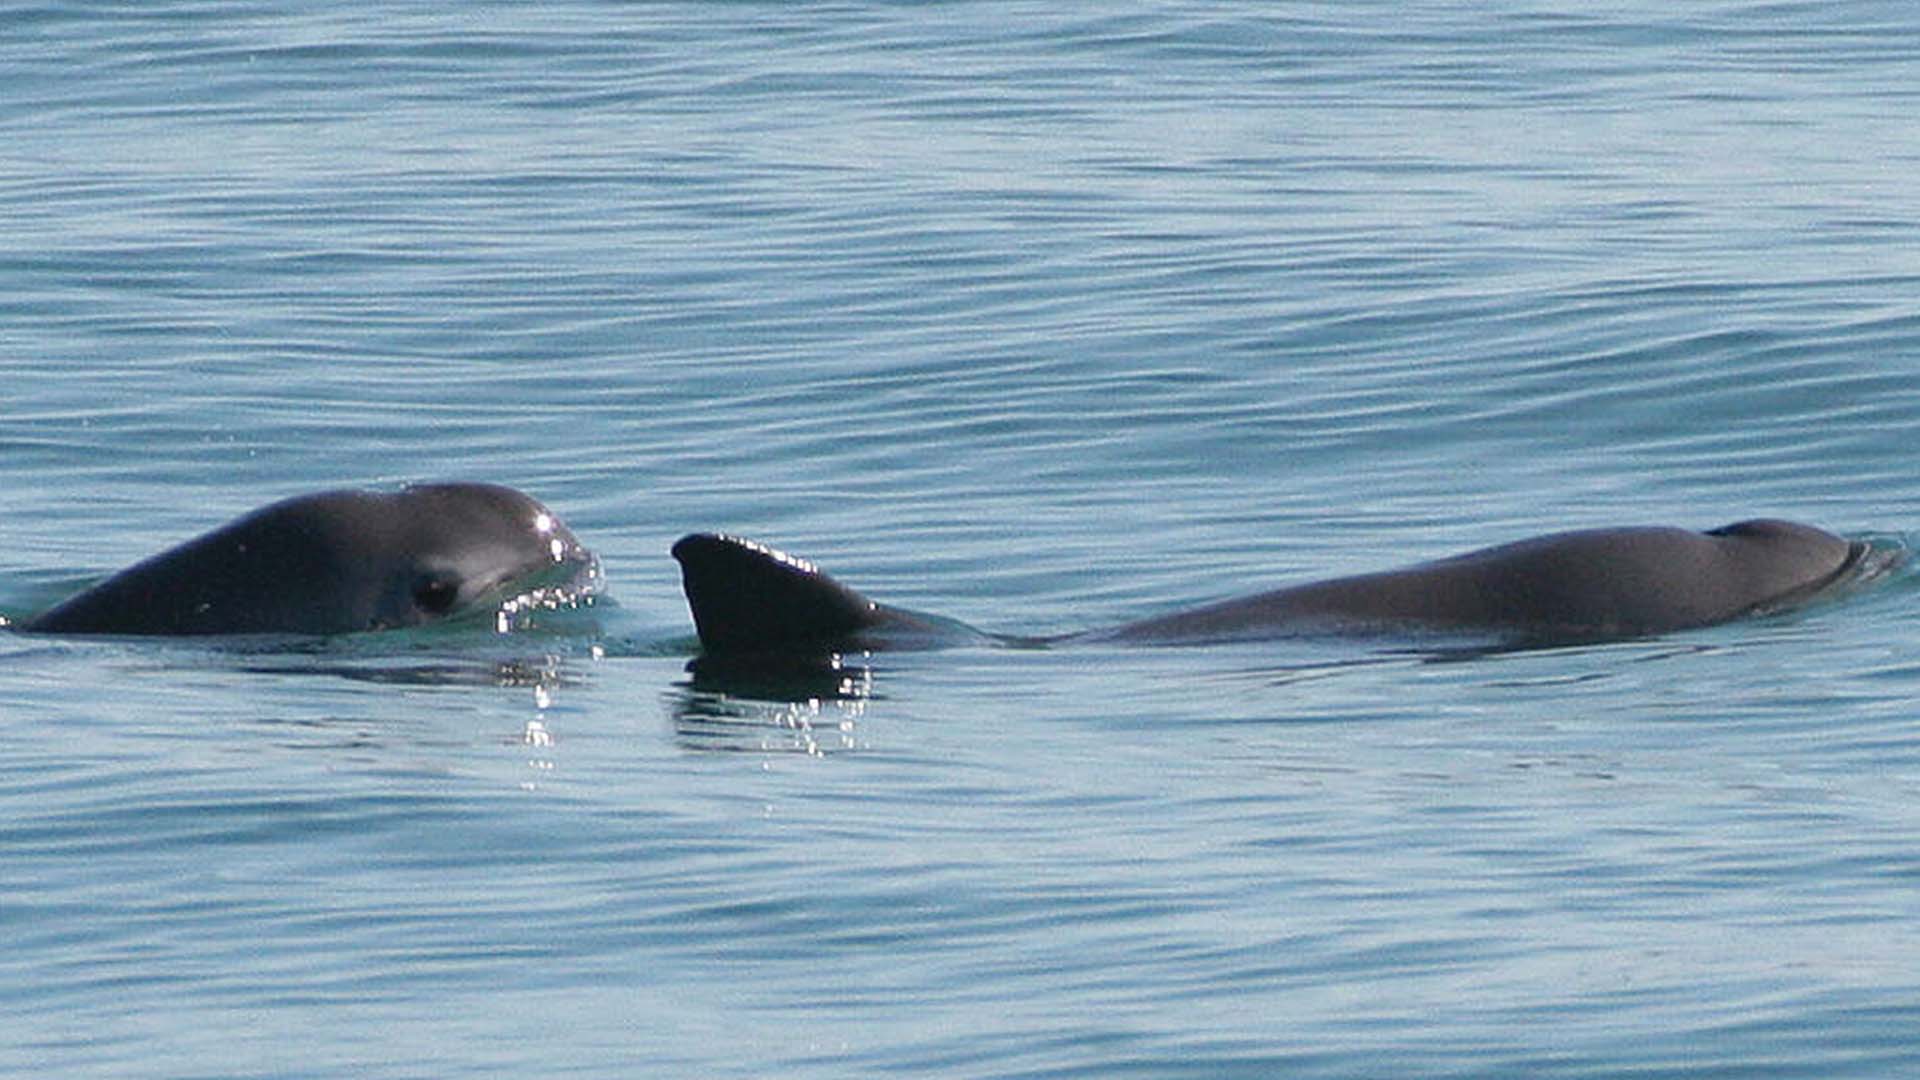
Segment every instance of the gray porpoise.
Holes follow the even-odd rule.
[[[433,622],[542,587],[579,587],[589,590],[598,573],[597,561],[554,514],[523,492],[492,484],[433,483],[387,492],[339,490],[293,497],[267,506],[126,569],[24,623],[29,632],[142,635],[329,634],[408,627]]]
[[[1512,644],[1545,645],[1617,640],[1699,627],[1800,604],[1848,575],[1868,548],[1808,525],[1762,518],[1701,532],[1669,527],[1608,528],[1550,534],[1395,570],[1313,582],[1053,640],[1175,644],[1327,636],[1457,633],[1485,635]],[[673,546],[703,650],[714,654],[845,648],[921,648],[972,640],[1001,640],[946,619],[882,605],[837,582],[810,564],[748,540],[696,533]]]

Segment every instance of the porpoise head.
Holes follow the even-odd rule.
[[[532,600],[574,601],[599,591],[599,561],[553,513],[526,494],[504,486],[466,483],[414,485],[386,497],[392,506],[370,508],[377,521],[367,527],[371,533],[386,525],[384,553],[366,563],[365,609],[350,611],[347,620],[374,629],[415,626],[475,611],[498,611],[502,604]],[[351,552],[355,536],[346,536],[340,547]],[[352,520],[350,515],[342,515],[336,525]]]
[[[274,503],[129,568],[27,622],[25,629],[44,632],[190,635],[298,633],[329,634],[410,627],[492,609],[521,597],[577,602],[599,588],[598,561],[551,511],[524,493],[500,485],[434,482],[387,492],[343,490],[304,495]]]
[[[1770,608],[1793,605],[1844,577],[1869,551],[1869,544],[1852,542],[1816,527],[1779,519],[1763,518],[1737,522],[1705,531],[1723,549],[1728,563],[1750,595],[1762,598],[1756,606]]]

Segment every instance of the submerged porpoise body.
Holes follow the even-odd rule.
[[[509,487],[473,483],[431,483],[390,491],[336,490],[288,498],[137,563],[25,622],[20,629],[44,633],[145,635],[330,634],[411,627],[441,620],[543,589],[590,593],[598,580],[598,561],[552,512],[530,496]]]
[[[1546,535],[1393,570],[1312,582],[1052,640],[1176,644],[1303,637],[1442,633],[1476,635],[1514,644],[1541,645],[1625,639],[1705,626],[1802,603],[1847,576],[1868,548],[1808,525],[1762,518],[1701,532],[1669,527],[1604,528]],[[948,619],[882,605],[833,580],[811,564],[757,543],[715,534],[695,534],[673,546],[703,651],[715,654],[858,648],[916,648],[995,638]]]

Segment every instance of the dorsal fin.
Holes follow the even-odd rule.
[[[880,605],[839,583],[808,562],[754,542],[726,535],[692,534],[678,541],[670,552],[682,567],[684,588],[702,647],[711,652],[767,651],[844,642],[884,619]]]

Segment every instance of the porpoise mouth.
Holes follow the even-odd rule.
[[[556,544],[556,558],[506,582],[490,594],[497,597],[490,603],[482,602],[481,609],[492,608],[495,632],[503,634],[532,628],[544,613],[581,609],[592,606],[605,589],[604,573],[597,555],[576,541],[562,547]]]

